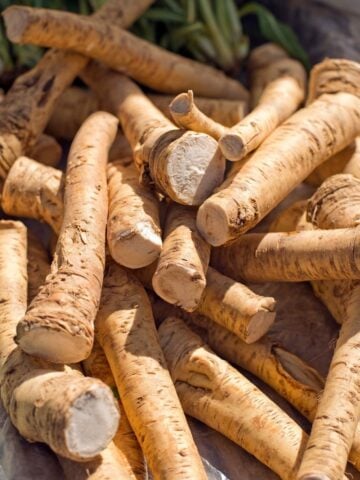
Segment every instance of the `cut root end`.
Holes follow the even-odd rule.
[[[35,357],[41,358],[49,362],[69,364],[79,362],[88,357],[91,351],[92,346],[92,342],[82,335],[74,335],[67,332],[41,327],[29,329],[22,327],[20,323],[17,330],[17,335],[16,340],[18,344],[24,352]]]
[[[109,389],[104,386],[99,385],[89,389],[78,396],[72,405],[69,411],[69,415],[68,426],[66,432],[66,442],[69,452],[73,455],[82,459],[89,459],[99,454],[110,442],[113,438],[117,430],[119,419],[119,412]]]
[[[245,342],[249,344],[255,342],[265,335],[268,331],[274,322],[276,314],[276,312],[270,311],[260,311],[252,317],[251,322],[249,322],[247,336]]]
[[[231,134],[229,133],[222,136],[219,141],[219,145],[222,152],[226,159],[232,161],[238,161],[244,158],[246,154],[245,146],[240,136],[236,134]]]

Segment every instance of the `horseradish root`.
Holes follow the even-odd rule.
[[[197,223],[200,232],[211,245],[218,246],[238,237],[253,227],[300,183],[320,164],[350,144],[360,132],[360,98],[352,94],[352,87],[343,81],[339,93],[323,94],[308,106],[293,115],[273,132],[251,156],[239,171],[214,194],[203,203],[199,209]],[[273,187],[274,175],[282,179],[275,189]],[[349,72],[354,63],[349,61]]]
[[[303,231],[286,233],[246,234],[230,245],[218,248],[213,251],[211,264],[221,272],[235,280],[253,282],[280,281],[294,281],[344,279],[360,279],[360,260],[357,247],[360,237],[360,229],[350,228],[346,229]]]
[[[109,195],[109,210],[107,230],[107,237],[110,254],[116,262],[129,268],[139,268],[151,264],[159,256],[162,246],[159,213],[159,203],[150,190],[138,183],[138,173],[133,165],[123,166],[121,161],[110,163],[107,171]]]
[[[207,478],[169,374],[158,340],[150,303],[145,291],[139,282],[131,275],[112,262],[107,266],[100,307],[96,321],[96,336],[104,350],[111,367],[125,412],[141,446],[150,468],[156,480],[176,479],[195,480]]]
[[[111,440],[117,428],[119,415],[111,390],[96,379],[85,378],[78,372],[67,367],[52,365],[46,362],[30,357],[17,348],[13,340],[18,322],[23,316],[26,310],[27,291],[26,258],[26,228],[20,222],[0,221],[0,275],[1,293],[0,358],[1,373],[0,386],[1,400],[13,423],[23,437],[31,441],[38,441],[46,443],[58,454],[78,460],[83,460],[97,455]]]
[[[235,334],[242,340],[247,343],[253,343],[263,336],[269,330],[275,319],[275,307],[276,303],[273,298],[257,295],[244,285],[233,280],[221,274],[209,266],[206,276],[206,285],[200,303],[197,308],[196,312],[206,316]]]
[[[329,229],[355,227],[359,225],[360,221],[360,214],[359,210],[360,200],[360,180],[349,174],[338,174],[327,178],[310,199],[307,205],[307,220],[312,223],[315,227]]]
[[[82,480],[86,470],[90,470],[91,475],[85,479],[96,480],[125,479],[134,480],[147,480],[147,470],[143,454],[135,435],[129,423],[120,400],[118,401],[121,414],[121,419],[119,427],[113,440],[95,461],[75,465],[69,462],[61,462],[62,466],[69,475],[69,480],[73,480],[72,472],[76,480]],[[110,387],[113,391],[116,390],[116,384],[104,352],[99,343],[95,340],[93,349],[90,355],[82,364],[87,375],[97,378]]]
[[[305,98],[306,78],[306,71],[300,62],[289,58],[285,58],[278,61],[281,65],[278,78],[273,78],[272,71],[275,65],[271,64],[266,68],[254,69],[250,74],[252,79],[258,75],[264,77],[265,86],[258,101],[258,105],[242,120],[222,135],[219,141],[219,145],[224,155],[228,160],[235,161],[239,161],[255,149],[282,123],[294,113]],[[268,74],[271,79],[267,84]],[[271,70],[269,75],[267,69]],[[250,66],[251,64],[251,54],[250,56]]]
[[[6,9],[3,13],[8,38],[15,43],[30,43],[42,46],[71,50],[101,61],[115,70],[124,71],[135,80],[156,90],[168,93],[179,93],[184,90],[193,89],[196,94],[209,97],[223,97],[231,99],[248,99],[248,91],[237,81],[228,77],[222,72],[211,67],[170,52],[114,26],[95,21],[89,18],[68,12],[26,7],[14,6]]]
[[[360,399],[359,379],[360,357],[358,350],[360,339],[360,324],[358,316],[360,293],[360,282],[326,282],[330,285],[325,289],[331,293],[329,308],[334,309],[341,314],[340,320],[342,324],[323,392],[316,415],[307,447],[299,471],[299,479],[309,479],[319,476],[330,480],[339,478],[344,473],[349,452],[360,417],[359,403]],[[351,227],[358,227],[358,199],[359,181],[350,175],[341,174],[328,178],[308,203],[308,219],[314,221],[314,225],[323,228],[340,228],[344,225]],[[324,464],[320,458],[326,452],[327,460]],[[321,296],[322,300],[327,301],[326,297]],[[320,282],[320,289],[325,286]]]
[[[25,157],[19,157],[12,166],[8,174],[4,183],[1,199],[1,206],[4,212],[10,215],[31,218],[44,222],[51,226],[55,233],[59,233],[63,217],[63,175],[60,170],[47,166]]]
[[[170,317],[159,328],[160,341],[178,394],[185,412],[220,432],[245,449],[269,467],[283,479],[293,479],[298,466],[307,436],[298,425],[256,387],[229,364],[213,353],[199,337],[195,334],[178,318]]]
[[[246,100],[233,100],[201,97],[197,96],[196,100],[196,104],[202,113],[214,121],[228,127],[230,127],[239,122],[248,112],[248,104]],[[170,104],[173,100],[173,96],[150,94],[148,96],[152,103],[166,116],[171,119],[172,117],[169,107]]]
[[[158,295],[169,303],[178,305],[186,310],[191,311],[197,308],[206,285],[206,273],[210,257],[210,247],[202,238],[196,230],[196,211],[173,203],[169,208],[166,220],[164,235],[164,243],[157,267],[152,280],[153,288]]]
[[[11,166],[18,157],[25,154],[33,147],[46,125],[54,108],[56,101],[61,94],[73,81],[78,74],[87,64],[88,59],[78,54],[66,51],[49,50],[42,58],[35,67],[17,78],[0,105],[0,179],[5,178]],[[152,0],[139,0],[135,2],[128,0],[109,0],[93,15],[98,21],[110,21],[114,25],[127,28],[141,15],[152,2]]]
[[[205,133],[211,136],[217,140],[226,133],[227,128],[207,116],[194,104],[193,91],[189,90],[187,93],[183,93],[179,95],[170,103],[169,107],[172,118],[177,126],[184,129]]]
[[[108,151],[116,133],[117,119],[108,113],[98,112],[89,117],[79,131],[73,142],[69,155],[66,176],[64,198],[64,216],[50,273],[39,293],[32,302],[23,320],[17,326],[17,342],[25,352],[56,363],[74,363],[87,357],[91,350],[93,339],[93,324],[99,304],[103,277],[105,258],[105,233],[108,205],[106,175],[106,167]]]
[[[118,116],[125,134],[130,143],[134,153],[134,161],[140,171],[144,183],[153,182],[157,188],[178,203],[188,205],[200,205],[224,179],[225,161],[218,149],[217,142],[208,135],[189,131],[187,132],[177,129],[150,101],[131,80],[120,74],[108,71],[93,63],[86,70],[83,75],[84,80],[97,92],[104,107]]]

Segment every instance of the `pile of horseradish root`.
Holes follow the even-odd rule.
[[[60,11],[14,6],[2,12],[10,42],[51,47],[34,68],[19,77],[0,102],[0,144],[1,208],[8,217],[26,217],[47,223],[54,232],[51,266],[46,250],[20,220],[0,220],[0,332],[1,400],[14,426],[28,441],[46,443],[59,458],[66,479],[146,479],[148,466],[155,480],[195,480],[208,478],[184,414],[199,420],[241,446],[283,479],[342,480],[348,461],[360,469],[360,306],[360,179],[360,64],[342,59],[326,60],[312,68],[308,84],[304,67],[273,43],[253,49],[247,62],[250,93],[237,81],[214,68],[164,50],[125,31],[152,2],[109,0],[92,18]],[[272,282],[307,282],[341,326],[327,378],[275,340],[270,331],[278,324],[276,299],[259,293],[249,282],[270,286]],[[263,380],[313,424],[309,436],[291,417],[239,371],[238,367]],[[65,173],[55,167],[61,154],[58,138],[72,141]],[[298,327],[292,341],[301,343],[301,319],[310,315],[305,301],[298,303]],[[293,191],[304,181],[312,185],[300,202],[291,202]],[[287,206],[269,222],[258,224],[286,198]],[[159,93],[146,95],[134,81]],[[88,87],[70,86],[78,76]]]

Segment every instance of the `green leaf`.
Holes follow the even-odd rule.
[[[284,48],[289,54],[291,56],[301,61],[308,70],[310,67],[310,63],[306,53],[300,44],[296,35],[290,27],[282,22],[276,19],[274,15],[265,7],[255,2],[250,2],[252,3],[245,4],[238,12],[240,18],[253,14],[257,16],[260,32],[265,39],[278,44]]]
[[[148,20],[168,22],[177,23],[185,23],[186,21],[185,15],[176,13],[173,12],[164,8],[152,8],[150,9],[144,13],[143,17],[147,18]]]

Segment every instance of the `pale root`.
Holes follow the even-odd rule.
[[[169,108],[172,118],[177,126],[184,129],[208,134],[217,140],[226,133],[227,129],[226,127],[207,116],[200,110],[194,102],[193,91],[191,89],[186,93],[181,93],[170,103]]]
[[[185,412],[220,432],[245,449],[285,480],[293,479],[308,436],[297,424],[263,393],[229,364],[211,351],[209,347],[178,318],[170,317],[159,328],[160,341],[177,391]]]
[[[54,137],[44,134],[42,134],[29,153],[29,156],[39,162],[45,165],[55,167],[60,162],[62,155],[62,146],[58,143]]]
[[[222,135],[219,141],[219,145],[225,157],[232,161],[239,161],[255,149],[282,123],[296,111],[305,98],[306,82],[306,71],[299,61],[282,56],[273,63],[259,66],[258,61],[259,53],[256,48],[250,56],[249,63],[251,82],[256,90],[260,84],[264,88],[256,102],[256,106],[246,117]],[[250,59],[253,54],[256,60]]]
[[[190,131],[186,132],[178,129],[161,113],[131,80],[118,73],[108,71],[92,63],[83,74],[84,80],[97,92],[105,108],[113,112],[120,120],[122,127],[134,153],[134,161],[141,173],[142,183],[154,183],[157,189],[178,203],[188,205],[200,205],[224,179],[225,161],[218,148],[217,143],[211,136]]]
[[[226,127],[230,127],[239,122],[248,112],[248,102],[245,100],[231,100],[223,98],[209,98],[197,96],[196,100],[196,104],[202,113],[214,121]],[[152,103],[165,115],[170,119],[172,118],[169,107],[170,103],[172,102],[174,97],[169,95],[149,94],[148,96]]]
[[[286,232],[297,231],[301,230],[301,223],[306,215],[307,200],[299,200],[291,205],[287,208],[282,211],[271,223],[269,227],[269,232]]]
[[[333,175],[341,173],[351,173],[358,178],[360,178],[360,137],[357,137],[355,141],[337,154],[327,160],[314,170],[305,180],[306,183],[318,188],[324,180]]]
[[[210,247],[202,238],[196,230],[196,210],[174,204],[169,207],[164,232],[164,243],[155,272],[152,278],[152,284],[155,291],[158,295],[169,303],[178,305],[189,311],[195,310],[199,304],[206,285],[206,274],[210,258]]]
[[[64,467],[64,462],[61,463],[69,477],[69,480],[84,480],[81,476],[90,469],[91,475],[85,479],[96,480],[107,480],[116,478],[134,480],[147,480],[147,469],[142,451],[134,433],[127,418],[120,399],[118,401],[121,414],[121,418],[117,432],[113,440],[95,461],[75,465],[67,461]],[[97,378],[110,387],[117,394],[116,384],[104,352],[99,343],[95,339],[93,349],[90,355],[82,364],[87,375]],[[75,478],[71,478],[72,473]]]
[[[100,382],[92,379],[86,379],[76,371],[62,366],[56,366],[30,357],[17,348],[14,339],[17,324],[26,311],[27,295],[27,248],[26,227],[19,222],[0,221],[0,274],[1,296],[0,355],[0,391],[3,404],[17,430],[28,440],[47,443],[54,451],[62,455],[79,460],[91,457],[99,453],[111,440],[117,428],[119,415],[110,389]]]
[[[221,247],[213,250],[211,264],[222,273],[238,281],[255,282],[278,281],[337,280],[360,279],[360,251],[358,244],[360,237],[360,228],[349,228],[348,229],[304,231],[294,232],[284,232],[244,235],[228,246]]]
[[[335,310],[342,324],[322,396],[319,405],[305,454],[298,475],[298,479],[309,479],[316,475],[322,475],[326,478],[340,478],[344,473],[348,456],[354,437],[360,417],[360,410],[359,406],[360,394],[358,373],[360,366],[360,357],[358,350],[360,339],[359,331],[360,325],[358,314],[360,303],[360,282],[320,282],[320,285],[314,284],[314,288],[331,311]],[[358,220],[358,212],[356,207],[359,203],[358,193],[359,187],[359,180],[348,174],[339,174],[327,179],[308,202],[308,220],[312,220],[314,227],[337,229],[346,226],[357,230]],[[328,461],[324,464],[320,459],[326,451],[328,456]],[[356,243],[352,256],[355,256]]]
[[[117,265],[112,263],[108,265],[105,277],[101,303],[96,322],[97,338],[104,350],[114,376],[121,400],[130,423],[138,439],[155,480],[181,478],[185,480],[195,480],[207,478],[167,368],[159,342],[152,314],[151,305],[145,291],[137,279]]]
[[[315,227],[329,229],[355,227],[359,225],[360,221],[360,214],[359,210],[360,200],[360,180],[350,174],[337,174],[326,179],[310,199],[307,205],[307,220],[312,223]]]
[[[206,285],[200,303],[197,308],[196,312],[211,318],[213,321],[231,331],[246,343],[253,343],[263,336],[269,330],[275,319],[275,309],[276,303],[274,298],[261,296],[256,294],[243,284],[237,282],[232,279],[221,274],[213,268],[209,267],[206,276]]]
[[[9,215],[26,217],[35,219],[46,223],[51,226],[55,233],[59,233],[61,226],[63,214],[63,175],[61,171],[52,167],[44,165],[26,157],[19,157],[11,167],[4,183],[1,199],[1,204],[3,211]]]
[[[50,273],[39,293],[32,302],[24,318],[17,326],[17,341],[22,349],[28,353],[55,363],[74,363],[87,357],[91,350],[94,335],[93,324],[99,304],[105,263],[105,234],[108,206],[106,168],[108,151],[117,131],[117,119],[108,113],[98,112],[89,117],[80,130],[72,143],[67,166],[64,199],[64,216]]]
[[[4,179],[15,160],[32,148],[43,131],[52,113],[56,101],[61,94],[73,81],[78,74],[85,66],[88,61],[86,57],[72,52],[55,50],[50,50],[42,58],[35,67],[17,78],[0,105],[0,178]],[[108,0],[93,16],[101,21],[111,21],[112,25],[127,28],[143,13],[153,0],[139,0],[135,2],[131,0]]]
[[[211,245],[219,246],[240,236],[258,223],[321,163],[351,143],[360,132],[360,98],[348,93],[338,93],[330,95],[323,95],[305,108],[297,112],[275,130],[251,156],[236,174],[203,203],[199,209],[197,223],[200,232]],[[281,179],[274,189],[273,182],[274,176]]]
[[[116,262],[129,268],[139,268],[150,264],[157,259],[160,254],[162,246],[159,212],[159,202],[150,190],[139,183],[139,174],[133,165],[123,166],[121,161],[109,163],[107,171],[109,196],[109,209],[107,229],[107,240],[111,256]]]
[[[231,99],[247,99],[249,93],[239,82],[226,76],[223,72],[190,59],[172,53],[119,28],[78,15],[66,12],[26,7],[13,6],[6,9],[3,13],[8,38],[15,43],[30,43],[41,46],[72,50],[100,61],[112,68],[126,73],[137,81],[156,90],[168,93],[177,93],[192,88],[196,94],[216,98],[224,96]]]
[[[48,444],[55,453],[81,462],[97,455],[105,448],[115,435],[119,420],[119,412],[111,390],[100,381],[92,378],[83,377],[78,371],[62,366],[58,366],[33,358],[16,348],[8,357],[1,371],[1,399],[12,421],[22,436],[31,441],[36,441]]]

